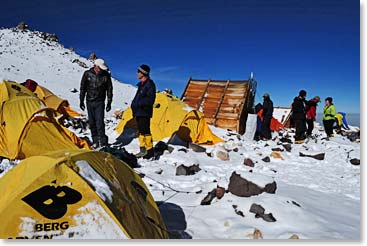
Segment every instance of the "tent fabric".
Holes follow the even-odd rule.
[[[206,122],[204,116],[201,112],[197,110],[193,110],[186,114],[186,115],[178,129],[174,134],[182,140],[189,143],[191,142],[197,144],[202,144],[211,145],[216,144],[223,141],[222,139],[213,134]]]
[[[199,111],[194,111],[200,113],[191,113],[187,108],[186,104],[177,98],[171,95],[163,93],[156,93],[156,99],[153,108],[153,115],[151,121],[151,130],[153,141],[159,141],[167,137],[171,137],[180,127],[185,119],[187,124],[190,124],[190,137],[194,143],[203,142],[201,143],[211,142],[216,143],[219,141],[223,141],[212,133]],[[129,108],[123,112],[121,119],[115,130],[120,134],[122,134],[130,128],[138,129],[136,123],[133,117],[131,108]],[[199,117],[195,116],[195,120],[191,122],[192,117],[196,114],[201,116]],[[195,124],[194,121],[198,121]]]
[[[108,153],[84,150],[54,151],[43,155],[30,157],[20,162],[0,179],[0,216],[2,220],[0,228],[0,238],[73,238],[73,234],[83,238],[83,228],[88,228],[88,222],[93,224],[93,228],[98,227],[102,232],[108,230],[108,235],[118,238],[163,239],[168,238],[168,234],[159,210],[150,192],[140,177],[126,164]],[[104,189],[92,186],[97,183]]]
[[[16,82],[3,81],[0,85],[0,156],[12,159],[23,159],[32,155],[45,153],[51,151],[62,149],[77,149],[82,148],[91,149],[87,142],[78,138],[76,135],[60,125],[55,117],[57,113],[55,110],[46,107],[45,104],[30,91]]]
[[[65,114],[65,112],[72,117],[80,116],[83,115],[73,110],[70,106],[67,100],[61,98],[57,96],[52,92],[46,88],[40,85],[39,84],[36,88],[35,93],[45,104],[47,107],[52,108],[61,113],[61,114]]]
[[[278,130],[283,129],[285,128],[283,124],[278,121],[278,120],[273,117],[272,117],[270,125],[270,129],[273,131],[280,131]],[[263,109],[261,109],[257,114],[261,121],[262,121],[262,113]]]

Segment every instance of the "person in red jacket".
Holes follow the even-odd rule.
[[[315,96],[313,99],[309,100],[306,104],[306,116],[307,130],[306,134],[308,138],[309,137],[313,134],[312,133],[314,126],[314,121],[316,121],[316,109],[317,105],[320,101],[320,97],[319,96]]]

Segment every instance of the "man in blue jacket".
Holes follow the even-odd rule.
[[[140,152],[135,156],[138,158],[142,157],[148,159],[154,156],[153,144],[151,132],[150,127],[150,122],[152,117],[153,111],[153,105],[155,101],[156,93],[156,87],[154,83],[150,78],[150,67],[144,64],[142,64],[137,71],[137,76],[140,81],[137,85],[138,89],[134,98],[131,105],[133,116],[137,123],[139,134]]]

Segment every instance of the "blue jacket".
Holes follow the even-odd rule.
[[[153,105],[155,101],[156,93],[156,87],[153,81],[149,78],[143,85],[140,81],[137,85],[138,89],[134,98],[131,104],[132,111],[133,113],[133,117],[146,117],[151,118],[153,113]]]

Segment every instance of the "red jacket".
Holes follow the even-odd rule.
[[[316,113],[317,101],[313,99],[312,99],[306,103],[306,119],[315,121],[316,119]]]

